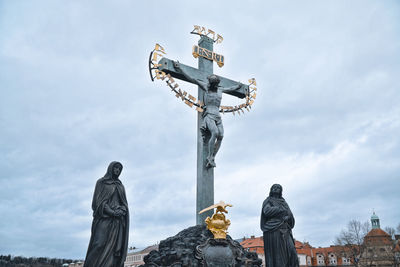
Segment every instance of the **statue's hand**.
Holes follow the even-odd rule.
[[[114,217],[120,217],[124,215],[124,212],[122,210],[118,209],[114,211]]]

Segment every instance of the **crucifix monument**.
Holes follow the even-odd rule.
[[[198,68],[194,68],[180,63],[164,57],[165,51],[158,43],[150,55],[149,64],[149,69],[152,80],[157,79],[166,80],[167,84],[176,95],[176,97],[180,98],[190,107],[195,106],[198,112],[197,117],[197,188],[196,211],[196,225],[205,224],[205,218],[213,216],[213,209],[199,215],[200,211],[214,204],[214,177],[215,157],[221,145],[223,134],[223,127],[220,113],[227,113],[240,114],[245,109],[249,110],[254,101],[256,88],[250,85],[256,86],[255,79],[249,79],[250,86],[213,74],[213,63],[215,60],[220,68],[224,65],[224,56],[218,54],[212,51],[214,43],[219,43],[224,39],[219,35],[215,36],[215,32],[211,30],[206,31],[204,27],[195,26],[194,30],[190,33],[199,35],[200,39],[197,46],[193,46],[193,56],[198,59]],[[180,89],[175,79],[179,79],[191,83],[198,85],[198,93],[197,102],[195,97]],[[221,106],[221,101],[223,92],[247,100],[243,104],[235,106]],[[162,58],[157,62],[158,56]]]

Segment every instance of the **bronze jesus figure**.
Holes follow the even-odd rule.
[[[208,83],[200,81],[189,76],[180,66],[179,62],[174,62],[174,66],[177,71],[183,74],[186,79],[191,82],[196,84],[205,92],[203,102],[204,102],[203,113],[202,115],[203,119],[200,129],[204,140],[206,140],[205,136],[209,131],[210,136],[208,144],[207,168],[216,167],[215,161],[215,157],[221,145],[224,133],[224,130],[221,117],[219,112],[222,98],[222,93],[225,93],[235,91],[241,88],[244,84],[240,83],[238,85],[226,88],[222,88],[219,86],[220,80],[216,75],[212,74],[207,77]]]

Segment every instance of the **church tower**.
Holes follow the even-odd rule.
[[[373,214],[371,217],[371,221],[372,229],[380,229],[380,223],[379,218],[375,213],[374,211]]]

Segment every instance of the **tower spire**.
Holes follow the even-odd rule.
[[[380,229],[380,222],[379,218],[375,213],[375,211],[373,211],[373,215],[371,217],[371,221],[372,229]]]

